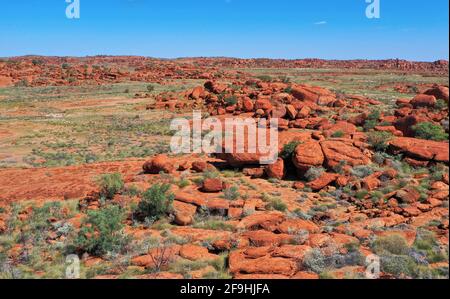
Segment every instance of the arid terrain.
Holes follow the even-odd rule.
[[[0,59],[0,278],[66,278],[67,256],[75,254],[80,258],[80,278],[195,279],[209,278],[258,279],[347,279],[368,278],[368,270],[378,266],[380,279],[414,279],[449,278],[449,160],[448,61],[412,62],[400,60],[368,61],[282,60],[215,58],[188,58],[168,60],[128,56],[119,57],[101,56],[81,58],[28,56]],[[234,118],[277,118],[279,123],[278,144],[279,159],[269,166],[259,164],[260,153],[192,154],[172,154],[169,145],[173,133],[169,123],[176,117],[192,118],[192,110],[201,110],[203,117]]]

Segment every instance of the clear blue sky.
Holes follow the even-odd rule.
[[[372,59],[397,58],[422,61],[433,61],[439,59],[449,59],[448,21],[449,0],[381,0],[381,18],[377,20],[365,18],[366,0],[163,0],[81,0],[81,19],[71,21],[65,17],[66,0],[3,0],[0,9],[0,57],[33,54],[67,56],[79,56],[103,54],[114,55],[140,55],[156,57],[217,56],[241,57],[351,59],[355,58]]]

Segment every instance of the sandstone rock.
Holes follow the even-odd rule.
[[[223,190],[223,183],[221,179],[219,178],[205,178],[202,184],[202,190],[203,192],[214,193],[219,192]]]
[[[310,141],[298,145],[296,148],[292,158],[295,166],[300,170],[306,172],[309,168],[314,167],[322,166],[324,162],[324,156],[319,142],[314,141]]]
[[[285,215],[280,212],[274,211],[272,212],[256,212],[246,217],[241,220],[237,227],[239,229],[265,229],[270,231],[274,231],[277,227],[279,223],[280,223],[285,219]]]
[[[440,99],[446,101],[448,104],[449,100],[449,88],[444,86],[436,86],[424,92],[425,95],[429,95],[433,96],[437,99]]]
[[[174,166],[172,162],[168,159],[167,155],[162,154],[155,157],[151,160],[144,163],[143,168],[144,172],[150,174],[158,174],[161,172],[170,173],[174,171]]]
[[[345,161],[347,165],[354,166],[362,165],[366,165],[370,163],[370,159],[365,155],[363,154],[361,150],[354,146],[351,141],[333,140],[329,140],[320,142],[325,158],[325,164],[328,168],[332,168],[338,165],[343,161]]]
[[[218,258],[218,255],[213,254],[209,253],[208,249],[202,246],[195,245],[191,244],[184,244],[186,245],[182,245],[179,251],[179,255],[184,258],[193,261],[212,261]]]
[[[335,181],[340,176],[337,174],[331,173],[327,173],[327,172],[323,174],[318,178],[313,181],[308,183],[307,185],[314,191],[318,191],[321,190]]]
[[[234,274],[242,273],[251,274],[279,274],[289,276],[293,275],[297,269],[295,261],[288,259],[275,257],[271,257],[265,256],[260,258],[252,259],[247,259],[242,251],[243,250],[237,250],[230,253],[229,260],[229,264],[230,272]]]
[[[449,163],[449,144],[445,142],[441,142],[426,140],[411,138],[403,137],[399,137],[394,139],[389,142],[391,149],[396,153],[402,153],[409,157],[417,159],[426,160],[431,160],[439,162]]]
[[[281,233],[292,234],[296,234],[301,231],[307,231],[310,233],[319,233],[320,229],[317,225],[310,221],[301,219],[288,219],[280,224],[277,228],[277,230]]]
[[[184,226],[192,224],[194,216],[196,212],[197,208],[195,205],[190,204],[175,200],[173,203],[173,206],[175,214],[175,220],[174,218],[175,223],[179,225]]]
[[[410,103],[412,104],[414,108],[427,107],[432,108],[434,107],[436,103],[436,99],[433,95],[419,94],[412,99]]]
[[[275,163],[271,164],[269,164],[265,170],[266,173],[269,178],[273,178],[281,180],[284,176],[285,175],[284,160],[280,158],[278,158],[278,159]]]

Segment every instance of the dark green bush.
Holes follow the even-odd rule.
[[[413,130],[415,131],[415,137],[418,138],[422,139],[438,141],[442,141],[447,140],[449,136],[448,135],[442,127],[429,122],[423,122],[413,126]]]
[[[97,256],[101,256],[110,253],[121,253],[124,249],[129,240],[129,239],[123,232],[124,225],[122,223],[124,216],[122,209],[118,206],[113,205],[109,205],[98,210],[90,211],[85,219],[76,239],[75,246],[80,250]]]
[[[155,184],[145,192],[144,192],[135,212],[138,219],[143,220],[147,219],[158,220],[160,219],[172,211],[172,204],[175,197],[173,193],[169,191],[170,187],[170,184]]]
[[[284,146],[280,154],[280,157],[285,160],[290,160],[296,148],[301,142],[296,141],[292,141],[285,145]]]

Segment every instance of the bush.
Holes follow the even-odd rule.
[[[85,252],[99,256],[109,253],[121,253],[128,242],[129,238],[123,234],[122,230],[124,226],[122,222],[124,218],[124,214],[119,206],[111,205],[95,211],[89,211],[87,218],[83,221],[83,225],[79,232],[75,242],[75,246]]]
[[[271,199],[270,199],[268,204],[267,207],[268,208],[274,210],[280,211],[283,212],[287,210],[287,205],[279,198],[273,198]]]
[[[273,80],[273,78],[271,76],[267,75],[259,75],[261,76],[257,76],[257,80],[258,79],[264,82],[272,82]]]
[[[381,114],[379,110],[374,110],[369,114],[364,126],[364,128],[367,132],[368,131],[372,129],[377,125],[379,120],[381,116]]]
[[[428,122],[423,122],[413,126],[413,130],[415,131],[415,137],[417,138],[429,140],[439,141],[443,141],[448,139],[449,137],[448,135],[441,126]]]
[[[376,254],[390,253],[397,255],[407,255],[409,251],[408,245],[405,239],[400,235],[394,234],[389,236],[381,237],[377,238],[373,245],[373,249]]]
[[[353,175],[360,179],[365,178],[370,175],[373,174],[373,170],[370,166],[362,165],[358,165],[360,166],[355,166],[351,171],[352,175]]]
[[[301,145],[301,142],[296,141],[292,141],[285,145],[284,146],[280,154],[280,157],[285,160],[290,160],[295,150],[300,143]]]
[[[443,110],[448,109],[448,105],[444,100],[440,99],[436,101],[435,109],[439,110]]]
[[[388,147],[388,143],[387,143],[393,136],[391,133],[387,132],[371,132],[367,134],[368,136],[368,141],[369,143],[375,151],[380,152],[385,152]]]
[[[172,211],[172,204],[175,197],[173,193],[169,192],[170,184],[156,184],[143,193],[142,199],[137,206],[136,215],[138,219],[143,220],[149,219],[156,220],[160,219]]]
[[[325,171],[326,170],[322,167],[312,167],[305,173],[304,177],[310,182],[313,181],[321,176]]]
[[[153,92],[155,89],[156,88],[152,85],[147,85],[147,87],[146,87],[148,92]]]
[[[340,138],[344,136],[346,134],[342,131],[338,131],[334,132],[331,136],[333,138]]]
[[[403,255],[384,255],[380,257],[381,267],[381,271],[387,273],[397,276],[405,275],[413,278],[417,265],[411,257]]]
[[[232,96],[225,98],[224,101],[225,102],[227,106],[231,106],[237,104],[238,100],[237,100],[236,96]]]
[[[99,181],[100,189],[100,196],[106,199],[111,199],[124,188],[124,183],[122,177],[120,173],[115,173],[111,174],[106,174],[102,175]]]
[[[224,197],[225,199],[233,201],[238,199],[240,197],[239,188],[236,186],[232,186],[224,190]]]

